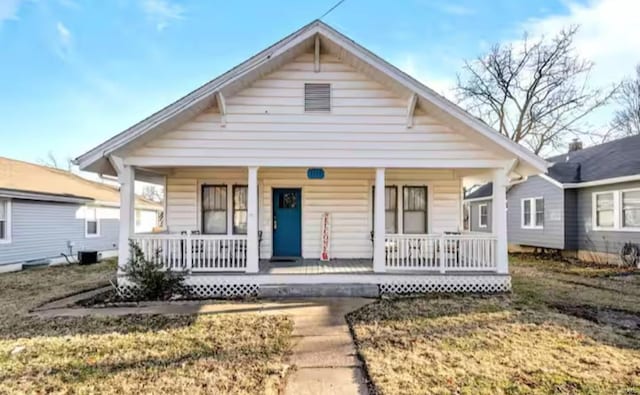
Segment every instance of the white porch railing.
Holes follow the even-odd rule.
[[[390,234],[385,236],[385,270],[431,270],[443,272],[460,271],[497,271],[496,256],[496,239],[493,235],[477,234],[449,235],[402,235]]]
[[[163,261],[164,267],[174,270],[185,270],[193,272],[244,272],[247,268],[247,237],[243,235],[226,236],[222,235],[143,234],[138,234],[130,237],[141,249],[147,259]]]

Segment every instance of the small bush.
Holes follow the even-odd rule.
[[[134,241],[129,241],[130,255],[125,272],[128,278],[134,285],[134,297],[138,300],[167,300],[176,295],[183,295],[187,293],[187,288],[184,284],[184,277],[181,273],[163,269],[163,263],[160,257],[160,250],[156,251],[154,260],[147,260],[140,248]]]

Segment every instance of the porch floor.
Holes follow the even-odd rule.
[[[315,259],[292,258],[291,260],[284,261],[261,260],[259,266],[259,274],[346,274],[373,273],[373,261],[370,259],[337,259],[326,262]]]

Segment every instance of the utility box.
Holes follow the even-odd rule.
[[[86,265],[90,264],[97,263],[98,259],[98,252],[96,251],[79,251],[78,254],[78,261],[80,265]]]

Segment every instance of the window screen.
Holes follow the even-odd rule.
[[[407,234],[427,234],[427,188],[422,186],[418,187],[413,186],[404,187],[403,198],[403,231]]]
[[[234,186],[233,191],[233,234],[247,234],[247,200],[248,186]]]
[[[602,227],[614,227],[614,193],[596,194],[596,222],[597,226]]]
[[[202,221],[203,233],[208,234],[227,234],[227,187],[223,185],[206,185],[202,187]]]
[[[640,191],[630,191],[622,193],[623,221],[623,227],[640,227]]]
[[[385,186],[385,233],[390,234],[397,234],[397,186]],[[375,216],[375,187],[372,188],[373,204],[373,216]]]

